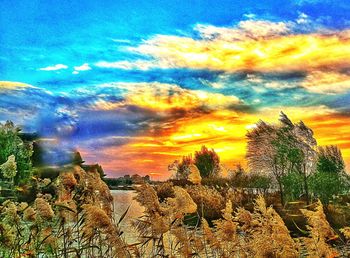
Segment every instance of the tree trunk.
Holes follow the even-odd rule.
[[[306,164],[303,165],[303,171],[304,169],[303,173],[304,189],[305,192],[307,205],[311,204],[310,203],[309,196],[309,192],[307,180],[306,169]]]
[[[284,197],[283,188],[282,184],[281,179],[276,180],[278,181],[279,189],[280,193],[280,197],[282,206],[284,206]]]

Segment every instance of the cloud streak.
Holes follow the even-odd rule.
[[[43,68],[39,68],[39,70],[44,71],[55,71],[64,69],[68,69],[68,66],[63,64],[56,64],[56,65],[44,67]]]

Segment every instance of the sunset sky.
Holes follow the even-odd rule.
[[[277,122],[279,112],[283,110],[294,122],[302,120],[313,129],[319,145],[336,144],[341,148],[349,170],[350,164],[350,2],[337,0],[210,1],[134,1],[130,0],[106,1],[0,1],[0,121],[12,120],[27,132],[38,132],[42,137],[41,142],[51,150],[53,158],[58,152],[77,148],[88,163],[100,162],[108,176],[119,176],[130,173],[151,174],[153,178],[165,178],[169,176],[167,168],[172,161],[197,150],[203,145],[216,150],[225,166],[232,169],[236,163],[244,163],[246,132],[260,119],[270,122]]]

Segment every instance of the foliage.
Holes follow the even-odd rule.
[[[343,159],[342,154],[340,150],[337,146],[333,145],[328,145],[330,146],[319,147],[318,152],[318,154],[317,171],[321,172],[332,173],[341,174],[345,172],[345,163]]]
[[[201,182],[201,177],[200,172],[196,166],[197,165],[191,164],[189,167],[190,172],[188,176],[188,180],[194,184],[200,184]]]
[[[39,190],[50,184],[54,184],[57,189],[57,195],[53,196],[46,194],[39,193],[33,203],[17,203],[8,200],[0,206],[0,257],[130,257],[129,251],[120,236],[121,232],[113,221],[112,212],[112,197],[107,186],[101,179],[97,172],[91,172],[87,173],[78,166],[66,169],[54,182],[46,179],[35,179],[39,184]]]
[[[15,160],[15,156],[14,155],[10,155],[12,156],[9,156],[7,161],[1,165],[0,164],[0,169],[2,172],[3,177],[7,179],[13,179],[17,173],[17,165]]]
[[[317,154],[315,150],[316,141],[313,137],[313,131],[309,128],[301,121],[294,125],[282,111],[280,117],[280,125],[270,125],[260,120],[255,128],[247,133],[248,144],[247,151],[248,166],[253,171],[262,173],[271,176],[277,184],[280,193],[281,203],[284,204],[285,194],[292,196],[295,194],[285,191],[295,188],[291,185],[294,181],[288,180],[291,177],[295,177],[295,175],[287,176],[291,173],[299,173],[302,180],[302,189],[309,203],[308,177],[314,172],[315,168]],[[299,181],[296,181],[296,189],[300,186]],[[287,189],[283,188],[286,184]],[[283,183],[283,178],[285,182]]]
[[[194,158],[192,158],[192,155],[183,156],[181,161],[176,160],[168,166],[168,170],[172,173],[175,179],[180,180],[188,180],[190,175],[192,172],[197,173],[194,168],[194,166],[199,170],[200,174],[195,176],[196,185],[200,181],[199,178],[205,178],[213,176],[218,176],[221,169],[219,156],[217,154],[213,149],[209,150],[206,146],[202,146],[201,150],[195,152]],[[191,177],[193,178],[193,174]]]
[[[209,150],[206,146],[203,145],[200,151],[196,151],[194,157],[194,163],[199,170],[202,178],[213,176],[217,175],[219,173],[220,169],[220,161],[219,157],[215,151],[214,150],[214,149]]]
[[[297,200],[300,198],[304,191],[303,190],[303,176],[298,173],[294,171],[291,172],[283,176],[281,180],[285,194],[286,201],[292,201]]]
[[[310,190],[313,195],[318,198],[326,205],[336,196],[343,193],[348,189],[349,185],[349,177],[345,171],[345,164],[343,159],[342,154],[338,147],[333,145],[328,146],[320,147],[319,146],[318,151],[317,172],[310,176],[309,180]]]
[[[16,160],[17,168],[17,172],[14,178],[15,185],[27,181],[31,177],[32,173],[32,165],[31,161],[32,151],[32,142],[24,142],[19,136],[20,129],[14,126],[12,122],[7,121],[5,124],[0,124],[0,164],[5,163],[9,156],[14,155]],[[0,178],[2,177],[0,174]]]
[[[252,213],[241,208],[236,212],[236,220],[242,222],[242,229],[247,235],[247,242],[246,249],[251,250],[250,257],[299,257],[299,247],[289,234],[289,232],[282,219],[272,207],[267,207],[264,199],[262,196],[258,196],[254,203],[254,212]]]
[[[193,162],[192,155],[187,155],[189,156],[183,156],[181,161],[176,160],[171,164],[168,166],[168,170],[174,175],[175,179],[180,180],[187,180],[188,176],[190,173],[189,166],[194,163]]]
[[[155,190],[160,201],[164,201],[167,198],[176,196],[175,195],[173,189],[173,183],[168,181],[159,184],[154,187]]]
[[[292,238],[282,220],[272,207],[267,207],[262,196],[258,197],[254,203],[254,212],[251,213],[243,208],[239,208],[235,214],[232,203],[229,199],[221,209],[221,217],[213,222],[212,229],[204,218],[202,218],[200,228],[194,227],[189,227],[184,224],[185,214],[195,212],[196,206],[190,196],[192,192],[187,189],[190,195],[186,194],[183,188],[179,187],[174,187],[175,196],[167,199],[160,203],[153,188],[148,185],[138,188],[138,196],[135,198],[146,208],[145,215],[136,222],[136,226],[140,233],[140,243],[136,253],[140,257],[154,257],[158,256],[165,257],[190,257],[194,256],[205,257],[299,257],[299,246]],[[191,186],[197,190],[204,186]]]
[[[346,240],[349,241],[350,241],[350,227],[345,227],[339,230],[343,233],[343,234]]]
[[[269,177],[262,175],[254,174],[252,174],[248,177],[246,186],[248,187],[261,189],[264,191],[265,191],[270,188],[271,184],[271,180]],[[245,186],[244,184],[243,186]]]
[[[316,204],[315,211],[311,210],[301,209],[301,211],[307,219],[309,225],[307,227],[309,231],[309,237],[303,239],[309,255],[312,257],[338,257],[338,252],[334,249],[329,246],[327,242],[332,239],[338,238],[337,236],[329,224],[324,213],[322,204],[319,200]]]
[[[340,194],[347,190],[348,186],[345,181],[344,178],[339,175],[334,173],[322,172],[317,172],[311,176],[309,180],[310,188],[311,193],[316,197],[320,199],[325,205],[328,205],[330,200],[332,200],[335,196]]]
[[[189,194],[193,200],[197,205],[200,216],[211,220],[219,218],[221,213],[219,212],[225,207],[225,201],[224,197],[220,193],[220,192],[213,187],[204,186],[200,185],[194,185],[192,186],[187,186],[186,189]]]

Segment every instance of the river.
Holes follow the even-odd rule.
[[[120,218],[124,213],[130,205],[130,207],[125,217],[119,226],[124,233],[122,234],[129,244],[136,242],[137,233],[130,225],[133,220],[143,215],[144,208],[136,201],[132,198],[136,196],[136,191],[126,190],[111,190],[113,198],[114,210],[114,214],[116,222],[118,222]]]

